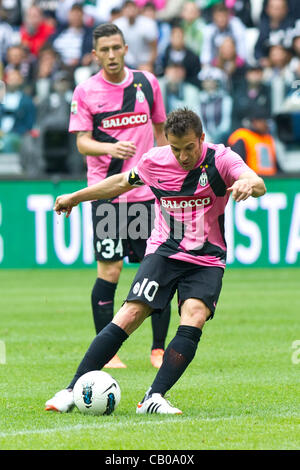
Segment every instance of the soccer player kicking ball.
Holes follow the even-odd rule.
[[[224,146],[204,142],[201,119],[192,111],[185,108],[170,113],[165,124],[165,132],[169,145],[155,148],[144,154],[136,167],[126,173],[115,175],[99,183],[79,191],[57,197],[54,209],[58,214],[65,213],[68,217],[73,207],[84,201],[111,198],[144,184],[150,187],[155,197],[156,210],[155,227],[147,243],[147,251],[133,282],[125,302],[113,319],[94,339],[83,358],[71,383],[46,403],[46,409],[67,412],[74,406],[72,389],[79,377],[89,371],[101,369],[116,353],[124,342],[152,312],[162,311],[177,291],[180,322],[177,332],[165,351],[162,365],[143,399],[137,406],[136,413],[182,414],[181,410],[171,405],[163,396],[179,379],[194,357],[206,321],[213,317],[221,289],[226,257],[226,243],[224,237],[224,210],[230,194],[237,203],[251,197],[259,197],[267,192],[263,180],[245,164],[240,156]]]

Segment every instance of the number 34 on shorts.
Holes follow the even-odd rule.
[[[101,241],[99,239],[96,243],[96,249],[99,254],[105,259],[109,260],[113,258],[115,255],[119,255],[120,258],[123,258],[123,244],[121,239],[117,240],[113,240],[108,238]]]

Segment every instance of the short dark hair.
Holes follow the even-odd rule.
[[[124,44],[125,44],[125,39],[123,33],[119,28],[118,26],[112,23],[107,23],[99,25],[93,30],[93,44],[95,48],[96,46],[97,40],[102,37],[108,37],[114,35],[120,35]]]
[[[218,4],[214,5],[212,10],[214,14],[215,13],[220,12],[230,13],[230,9],[223,3]]]
[[[177,137],[181,137],[189,131],[194,131],[196,136],[200,138],[203,133],[203,126],[200,118],[195,112],[191,110],[186,107],[180,108],[173,111],[168,115],[165,124],[164,129],[166,137],[171,134]]]
[[[74,3],[71,7],[70,9],[73,10],[79,10],[83,12],[83,5],[79,3]]]
[[[156,11],[156,8],[153,2],[151,1],[147,1],[144,5],[144,9],[147,8],[149,8],[155,11]]]
[[[129,5],[137,6],[135,1],[133,0],[126,0],[123,5],[123,8]]]

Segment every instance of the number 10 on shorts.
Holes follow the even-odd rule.
[[[149,281],[149,279],[148,278],[144,278],[142,282],[136,282],[134,286],[133,287],[133,293],[139,297],[143,294],[146,299],[150,302],[153,301],[159,287],[159,284],[155,281]]]

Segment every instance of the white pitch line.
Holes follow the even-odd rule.
[[[131,426],[137,424],[145,426],[146,425],[160,425],[174,423],[185,423],[188,421],[192,421],[198,418],[187,417],[185,418],[181,418],[166,419],[157,421],[151,420],[152,421],[146,420],[138,420],[126,422],[112,422],[93,424],[79,424],[53,428],[26,430],[7,432],[0,432],[0,438],[13,437],[20,435],[47,434],[54,433],[58,432],[79,431],[83,429],[111,429],[115,427],[124,427]],[[203,418],[200,420],[208,422],[229,420],[237,418],[241,418],[237,416],[229,416],[231,417],[209,418]]]

